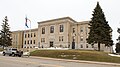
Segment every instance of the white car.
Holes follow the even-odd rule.
[[[6,54],[10,56],[17,56],[21,57],[23,53],[23,51],[19,51],[15,48],[8,48],[3,51],[3,56],[7,55]]]

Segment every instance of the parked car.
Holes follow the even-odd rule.
[[[23,55],[23,51],[19,51],[15,48],[8,48],[3,51],[3,56],[7,55],[12,56],[17,56],[21,57]]]

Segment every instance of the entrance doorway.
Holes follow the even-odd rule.
[[[72,42],[72,49],[75,49],[75,42]]]
[[[53,47],[53,41],[50,41],[50,47]]]

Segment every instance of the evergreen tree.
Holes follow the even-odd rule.
[[[117,38],[118,43],[116,43],[116,50],[115,48],[116,52],[116,53],[120,53],[120,35],[119,35],[118,40]],[[119,27],[117,31],[118,33],[120,34],[120,29]]]
[[[7,16],[5,16],[5,17],[2,24],[2,29],[0,35],[1,35],[0,42],[2,47],[3,45],[3,49],[5,47],[7,47],[12,45],[12,40],[10,36],[11,36],[11,33],[10,28],[7,22],[8,22]]]
[[[105,46],[112,46],[113,44],[112,36],[111,33],[112,35],[112,30],[107,21],[106,20],[104,13],[102,10],[100,4],[99,6],[99,2],[97,2],[97,4],[94,10],[92,15],[93,17],[92,16],[89,26],[90,24],[89,30],[90,28],[89,37],[87,38],[87,42],[90,44],[95,45],[93,44],[98,44],[98,49],[100,52],[100,44],[105,44]]]

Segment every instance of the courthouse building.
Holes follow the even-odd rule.
[[[57,48],[61,48],[78,49],[86,49],[91,50],[98,49],[97,45],[91,46],[93,45],[88,44],[86,40],[89,35],[88,32],[89,34],[89,27],[88,29],[89,25],[88,26],[89,22],[90,21],[86,21],[78,22],[69,17],[65,17],[61,18],[50,20],[39,22],[38,23],[38,28],[36,29],[27,30],[17,31],[13,31],[12,34],[13,41],[12,42],[14,43],[12,43],[14,47],[24,48],[50,48],[52,47]],[[108,50],[109,48],[104,46],[103,44],[101,47],[101,50]],[[21,47],[20,46],[21,44]]]

